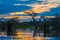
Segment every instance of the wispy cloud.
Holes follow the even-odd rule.
[[[24,5],[32,7],[32,9],[30,9],[29,10],[17,13],[12,13],[15,14],[22,14],[20,13],[25,14],[24,12],[30,12],[31,14],[31,11],[30,10],[34,11],[36,13],[40,13],[50,11],[51,8],[55,8],[59,6],[60,4],[55,3],[53,4],[49,3],[45,4],[34,3],[32,4],[18,4],[15,6],[19,5],[17,6],[22,5]],[[33,13],[33,12],[32,11],[32,13]]]
[[[55,2],[60,3],[60,0],[47,0],[47,1],[52,3]]]
[[[24,4],[16,3],[18,4],[12,4],[15,6],[19,6]]]
[[[29,6],[29,7],[32,7],[31,9],[27,10],[28,12],[30,12],[30,10],[32,10],[35,11],[36,13],[42,13],[42,12],[50,11],[51,8],[55,8],[60,5],[60,4],[54,3],[54,4],[49,4],[50,1],[52,3],[52,2],[58,2],[59,3],[60,2],[60,0],[13,0],[13,1],[12,0],[8,0],[8,2],[9,4],[8,5],[4,4],[3,7],[0,8],[1,9],[1,13],[5,12],[4,13],[9,11],[9,12],[12,12],[13,11],[13,12],[16,12],[16,11],[19,12],[21,10],[21,7],[20,7],[21,5]],[[39,4],[39,2],[36,1],[48,1],[48,4]],[[29,4],[29,2],[27,2],[27,4],[25,4],[26,3],[26,1],[31,1],[33,3]],[[1,0],[1,1],[4,1],[6,4],[7,0],[5,1],[5,0]],[[14,6],[19,6],[19,8]],[[25,1],[24,3],[22,2],[21,1]],[[14,9],[12,9],[12,6],[13,6]],[[20,2],[17,2],[17,1],[20,1]],[[0,2],[1,4],[2,2]],[[4,10],[4,8],[6,9]],[[4,11],[2,11],[3,9]],[[17,14],[19,14],[18,12]],[[21,3],[23,3],[21,4]],[[14,4],[12,5],[12,4]],[[5,6],[7,6],[5,7]],[[19,9],[20,8],[20,10]],[[33,2],[32,1],[33,1]],[[24,12],[24,11],[23,11]]]
[[[20,1],[30,1],[28,0],[17,0]]]

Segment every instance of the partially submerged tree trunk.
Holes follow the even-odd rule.
[[[29,11],[33,13],[25,12],[23,12],[31,16],[33,21],[33,24],[35,28],[34,30],[33,37],[37,36],[37,33],[39,33],[38,28],[38,26],[36,24],[35,18],[37,14],[38,13],[36,13],[32,10]]]
[[[40,29],[38,27],[34,18],[34,16],[32,16],[33,22],[35,28],[34,29],[33,37],[40,36],[40,35],[39,32],[40,34]]]
[[[15,26],[18,25],[18,20],[15,18],[8,20],[7,25],[7,35],[13,35],[14,29]],[[15,33],[14,32],[14,34],[15,34]]]
[[[7,35],[12,35],[13,34],[12,31],[13,33],[12,29],[12,25],[9,23],[8,22],[7,29]]]

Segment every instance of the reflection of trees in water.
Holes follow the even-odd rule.
[[[13,34],[13,30],[14,28],[13,27],[17,26],[19,22],[18,22],[17,18],[14,18],[7,21],[7,35],[9,35]]]
[[[30,29],[30,26],[34,26],[34,30],[33,37],[40,36],[39,32],[40,34],[40,31],[44,31],[44,36],[60,36],[60,28],[59,30],[60,26],[60,16],[55,16],[55,18],[48,18],[48,20],[44,18],[43,17],[44,20],[43,21],[39,20],[41,21],[36,21],[35,18],[37,15],[37,13],[30,13],[30,15],[28,11],[27,14],[31,16],[33,20],[32,24],[34,25],[29,24],[31,25],[28,24],[31,22],[27,22],[19,23],[17,19],[17,18],[10,19],[6,21],[1,21],[1,18],[0,21],[0,29],[4,30],[5,31],[6,29],[9,36],[12,31],[13,33],[14,27],[20,26],[19,27],[19,28],[26,29],[28,26]],[[56,15],[57,15],[57,14],[56,13]],[[57,32],[56,33],[56,31],[57,31]]]

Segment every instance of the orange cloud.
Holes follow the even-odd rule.
[[[27,14],[25,12],[31,13],[35,12],[36,13],[40,13],[48,11],[50,11],[50,8],[55,8],[59,6],[59,4],[54,4],[56,3],[52,4],[47,3],[49,4],[39,4],[35,3],[37,4],[29,4],[26,6],[31,6],[33,8],[31,9],[26,11],[20,12],[16,12],[10,13],[10,16],[6,16],[3,18],[16,18],[16,17],[20,19],[27,19],[32,17],[28,16],[15,16],[13,15],[22,14]],[[55,18],[53,16],[49,17],[51,16],[46,16],[49,18]],[[39,17],[37,16],[37,18],[41,18]],[[32,10],[32,11],[31,12],[31,10]]]
[[[30,5],[27,5],[33,7],[32,9],[25,11],[27,12],[31,12],[30,10],[34,11],[36,13],[40,13],[48,11],[50,11],[50,8],[55,8],[59,6],[59,4],[34,4]],[[32,13],[33,13],[34,12],[32,12]]]
[[[2,17],[5,18],[13,18],[24,19],[29,19],[33,17],[30,16],[0,16],[1,19]],[[46,16],[43,18],[54,18],[54,16]],[[34,18],[41,18],[41,16],[37,16]]]
[[[14,12],[9,14],[11,15],[22,14],[27,14],[24,12],[34,13],[32,12],[38,13],[47,12],[45,11],[50,11],[50,8],[55,8],[59,6],[60,4],[55,4],[57,3],[51,4],[52,3],[44,4],[40,4],[37,3],[33,4],[28,4],[26,5],[31,7],[33,8],[26,11],[20,12]],[[31,12],[31,10],[32,10],[32,11]]]

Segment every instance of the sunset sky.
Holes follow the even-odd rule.
[[[33,10],[34,12],[36,12],[36,13],[41,13],[39,15],[54,15],[54,13],[59,13],[60,10],[60,1],[59,0],[0,0],[0,15],[15,15],[16,14],[17,15],[17,14],[24,14],[25,11],[30,12],[30,10]],[[47,4],[44,4],[44,3],[47,3]],[[42,4],[41,4],[42,3]],[[55,12],[54,12],[55,11]],[[53,14],[52,14],[53,13]]]

